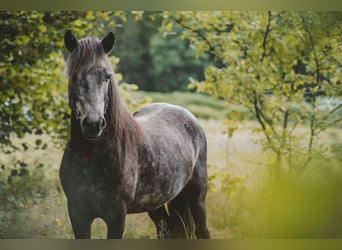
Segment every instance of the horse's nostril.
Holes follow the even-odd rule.
[[[91,127],[92,125],[92,121],[88,118],[87,117],[83,119],[82,124],[84,127]]]
[[[100,128],[101,130],[105,128],[106,126],[106,120],[103,118],[101,118],[100,123]]]

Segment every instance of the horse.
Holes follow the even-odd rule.
[[[78,40],[69,29],[64,35],[64,44],[69,53],[66,63],[68,82],[68,94],[71,116],[70,139],[63,154],[59,174],[62,187],[67,199],[68,213],[75,238],[91,238],[91,225],[94,219],[101,218],[107,226],[107,238],[119,239],[123,237],[126,214],[147,212],[155,225],[158,238],[187,238],[190,234],[197,238],[210,238],[206,216],[207,172],[207,145],[205,133],[198,120],[188,111],[182,107],[165,103],[153,103],[142,107],[131,115],[120,95],[117,82],[108,56],[114,47],[115,38],[112,31],[102,39],[95,37],[87,37]]]

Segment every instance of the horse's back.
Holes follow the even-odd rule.
[[[140,125],[143,131],[148,134],[158,134],[160,140],[170,137],[175,138],[181,137],[182,143],[191,143],[196,149],[204,145],[200,145],[206,142],[205,134],[199,122],[192,113],[183,107],[166,103],[153,103],[143,107],[135,112],[134,116],[136,120]]]
[[[161,123],[165,125],[176,126],[193,123],[197,128],[201,129],[199,122],[191,112],[184,108],[180,106],[167,103],[154,103],[144,106],[138,110],[133,114],[134,117],[143,127],[148,119],[148,123],[154,123],[154,125],[157,123]]]

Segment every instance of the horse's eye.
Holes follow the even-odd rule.
[[[75,110],[74,110],[76,118],[79,118],[80,116],[80,112],[76,107]]]
[[[105,79],[107,82],[110,78],[112,74],[110,73],[106,73],[105,78]]]

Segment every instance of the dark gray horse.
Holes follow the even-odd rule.
[[[71,138],[64,153],[60,170],[60,179],[67,198],[69,215],[74,233],[76,238],[91,238],[91,224],[95,218],[102,218],[108,227],[107,238],[122,238],[126,214],[133,213],[147,212],[156,225],[158,237],[188,237],[193,229],[197,238],[209,238],[209,232],[207,228],[205,199],[207,190],[206,147],[206,137],[199,123],[191,113],[178,106],[162,103],[150,104],[138,110],[132,116],[124,105],[119,95],[118,87],[114,79],[114,73],[107,56],[113,48],[115,36],[111,33],[101,40],[93,37],[77,40],[71,31],[66,31],[64,38],[65,44],[70,53],[67,63],[69,82],[69,102],[72,110],[71,121]]]

